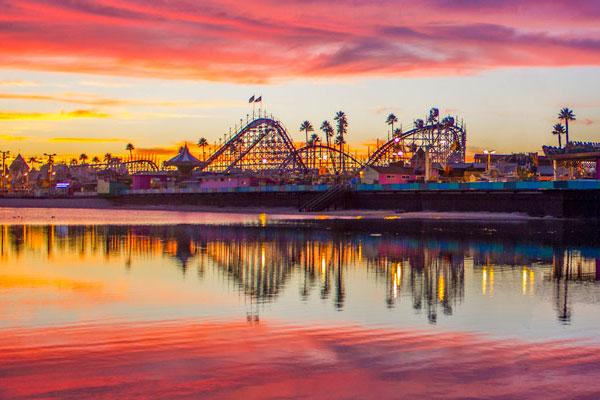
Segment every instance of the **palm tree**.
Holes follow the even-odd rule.
[[[128,143],[126,146],[126,150],[130,152],[130,159],[132,159],[132,152],[135,148],[132,143]]]
[[[79,156],[79,160],[80,160],[83,165],[88,158],[88,156],[84,153],[83,153]]]
[[[204,162],[205,160],[205,147],[209,144],[205,137],[201,137],[198,142],[197,145],[202,148],[203,160]]]
[[[105,153],[104,158],[103,158],[105,163],[109,163],[112,157],[112,154],[110,153]]]
[[[561,148],[561,135],[565,133],[565,129],[563,125],[559,123],[556,123],[553,127],[552,135],[553,134],[558,136],[559,148]]]
[[[392,126],[391,127],[392,135],[394,135],[394,124],[398,122],[398,118],[392,113],[390,113],[387,118],[386,121],[387,124]]]
[[[48,164],[50,165],[54,164],[54,157],[58,154],[54,153],[50,153],[52,154],[46,153],[44,153],[44,157],[45,155],[48,159]]]
[[[566,140],[565,146],[567,146],[569,142],[569,121],[575,121],[576,119],[574,114],[573,111],[566,107],[565,107],[560,110],[560,111],[558,115],[559,120],[564,120],[565,122],[566,130],[565,128]]]
[[[42,161],[39,161],[37,157],[33,156],[32,156],[27,159],[27,162],[31,164],[39,163]]]
[[[333,164],[333,168],[335,171],[335,161],[334,157],[332,157],[330,146],[330,140],[333,136],[334,132],[334,130],[329,121],[325,120],[322,124],[320,128],[324,133],[326,138],[327,148],[328,146],[329,157],[331,160]]]
[[[70,161],[70,165],[72,166],[76,166],[78,162],[79,161],[75,158],[72,158]]]
[[[312,125],[309,121],[304,121],[301,125],[300,127],[300,131],[305,131],[306,141],[307,145],[308,143],[308,132],[310,132],[314,131],[314,129]]]
[[[101,160],[98,158],[100,157],[94,156],[92,160],[93,163],[96,164],[100,163]]]
[[[340,148],[340,155],[342,171],[344,173],[345,169],[343,154],[343,145],[345,142],[344,138],[344,134],[347,133],[347,128],[348,124],[346,115],[343,111],[339,111],[334,118],[337,122],[337,130],[338,136],[336,139],[336,144],[339,144]]]
[[[311,135],[309,142],[309,145],[313,147],[313,168],[317,167],[316,166],[316,145],[321,142],[321,140],[318,134],[314,133],[316,134]]]

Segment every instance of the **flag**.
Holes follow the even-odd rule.
[[[249,103],[251,103],[255,102],[255,96],[254,95],[249,99]]]
[[[254,102],[261,102],[262,100],[262,95],[255,99]]]

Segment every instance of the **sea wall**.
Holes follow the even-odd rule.
[[[389,210],[409,212],[428,211],[487,212],[523,213],[533,216],[547,216],[571,218],[600,218],[600,190],[595,189],[589,190],[551,189],[545,190],[440,190],[433,191],[413,190],[359,190],[348,191],[329,206],[329,210],[352,209],[379,210]],[[285,207],[297,209],[322,192],[307,191],[285,192],[266,191],[262,192],[179,193],[175,194],[132,194],[122,195],[112,200],[118,205],[186,205],[216,207],[249,207],[256,208]]]

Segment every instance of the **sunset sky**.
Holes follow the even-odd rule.
[[[318,126],[340,109],[346,112],[349,122],[348,141],[355,149],[387,136],[386,114],[394,112],[406,128],[434,107],[465,120],[468,130],[468,147],[471,153],[486,148],[502,152],[539,151],[542,145],[558,143],[550,133],[560,107],[572,107],[578,120],[569,127],[571,140],[600,140],[600,3],[596,0],[565,1],[537,0],[436,0],[422,1],[260,0],[244,2],[229,0],[59,0],[0,0],[0,149],[31,156],[53,151],[64,155],[123,153],[129,141],[142,152],[172,155],[184,140],[195,144],[201,136],[214,143],[252,110],[247,98],[262,94],[265,108],[284,122],[294,140],[303,141],[304,134],[297,130],[304,119]]]

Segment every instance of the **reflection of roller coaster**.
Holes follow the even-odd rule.
[[[287,173],[294,172],[327,174],[356,171],[368,165],[382,165],[397,161],[408,160],[420,151],[426,152],[431,162],[445,163],[450,162],[465,162],[466,132],[463,124],[450,117],[440,118],[438,109],[433,108],[425,122],[419,119],[415,121],[415,128],[405,133],[398,133],[366,157],[350,154],[347,146],[325,145],[314,143],[296,148],[283,124],[272,117],[262,116],[253,120],[247,120],[245,125],[241,124],[226,140],[198,169],[215,172],[252,171],[269,171],[275,173]]]

